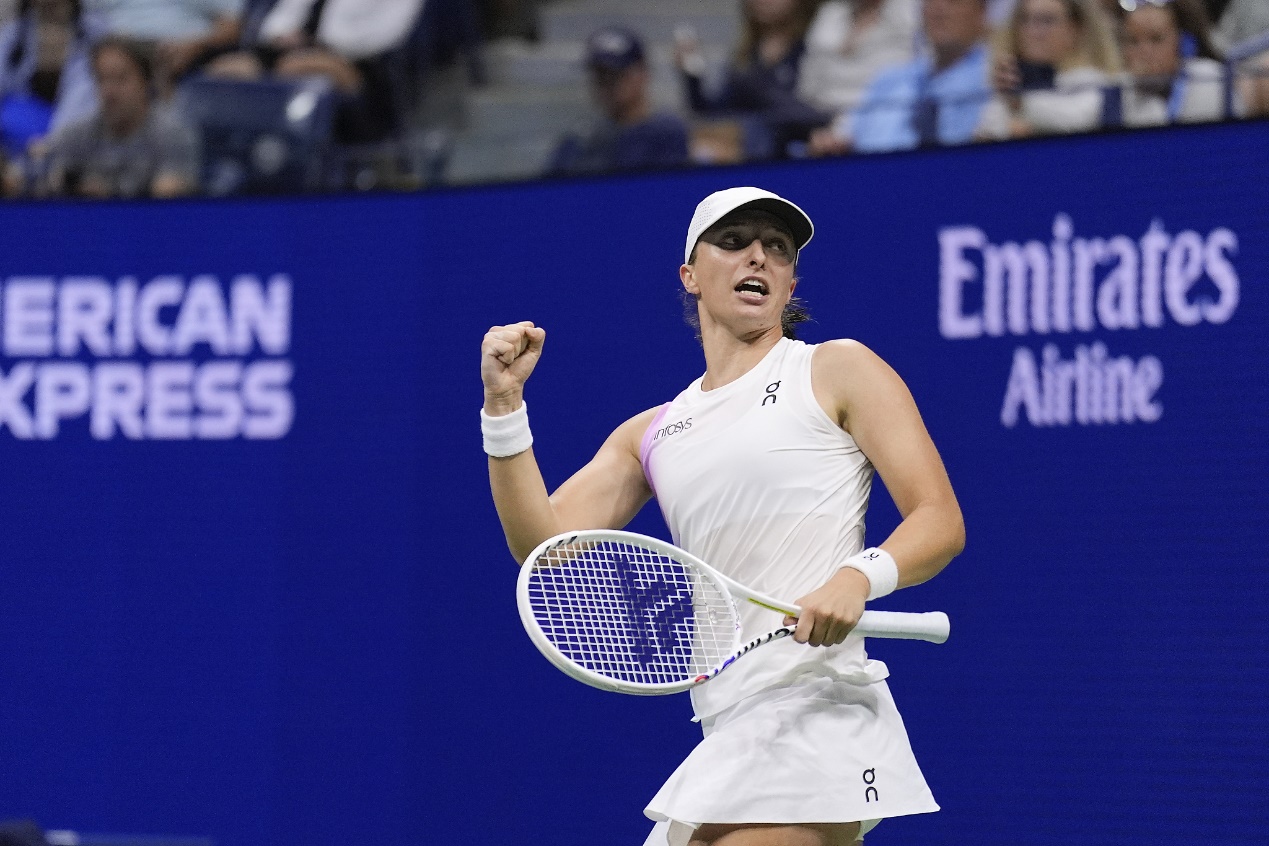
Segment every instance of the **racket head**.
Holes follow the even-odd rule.
[[[707,565],[671,544],[635,533],[607,530],[566,532],[542,542],[522,565],[517,584],[517,603],[523,625],[535,645],[547,659],[572,678],[600,689],[638,695],[669,694],[687,690],[738,650],[742,640],[737,604],[724,580]]]

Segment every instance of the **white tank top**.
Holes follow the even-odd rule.
[[[641,455],[644,470],[675,543],[744,585],[791,603],[828,581],[844,559],[863,549],[864,521],[874,470],[851,436],[830,419],[813,396],[810,361],[816,347],[782,338],[752,370],[725,386],[704,392],[699,378],[659,412],[643,437]],[[712,681],[691,691],[697,718],[710,716],[760,689],[786,684],[803,675],[824,675],[865,684],[887,677],[886,665],[866,658],[863,639],[852,636],[836,647],[810,647],[786,638],[755,650]],[[745,639],[779,628],[783,616],[745,601],[740,608]]]

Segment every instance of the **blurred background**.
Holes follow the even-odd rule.
[[[156,196],[402,190],[526,179],[549,175],[659,169],[869,153],[1134,127],[1236,120],[1269,113],[1269,80],[1265,58],[1269,11],[1261,0],[721,0],[616,2],[612,0],[5,0],[0,17],[0,122],[7,197]]]
[[[853,336],[878,351],[911,386],[967,515],[968,549],[937,579],[879,601],[884,610],[947,610],[954,626],[947,645],[874,641],[941,813],[886,821],[869,844],[1260,844],[1269,825],[1269,518],[1269,379],[1269,130],[1265,67],[1269,5],[1261,0],[827,0],[696,0],[686,3],[591,0],[21,0],[0,5],[0,110],[6,202],[0,202],[0,836],[2,846],[293,846],[472,842],[641,843],[650,828],[641,808],[700,736],[686,699],[606,695],[566,679],[533,650],[514,610],[515,570],[490,501],[478,424],[477,348],[488,326],[528,318],[547,328],[546,353],[529,386],[537,457],[552,488],[586,462],[617,423],[673,397],[704,368],[677,294],[684,233],[696,202],[721,187],[759,184],[805,207],[818,230],[798,263],[807,342]],[[878,482],[866,540],[879,544],[899,518]],[[630,528],[667,538],[655,506]]]

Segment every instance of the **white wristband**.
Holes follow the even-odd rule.
[[[898,587],[898,572],[896,562],[888,552],[878,548],[869,548],[845,560],[840,566],[847,567],[860,571],[868,578],[870,584],[869,601],[891,594]]]
[[[509,414],[500,416],[490,416],[481,408],[481,426],[483,437],[484,451],[492,457],[510,457],[526,451],[531,447],[533,440],[527,417],[527,404],[522,402],[519,408]]]

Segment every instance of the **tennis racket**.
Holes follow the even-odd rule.
[[[560,534],[540,544],[523,564],[517,583],[517,601],[522,622],[535,645],[556,666],[571,677],[600,689],[632,694],[655,695],[680,692],[713,678],[750,650],[793,633],[793,627],[782,627],[747,642],[742,642],[738,599],[796,617],[801,609],[742,586],[685,551],[655,538],[623,531],[589,530]],[[949,635],[949,619],[943,612],[911,613],[865,611],[853,632],[864,636],[915,639],[943,643]]]

